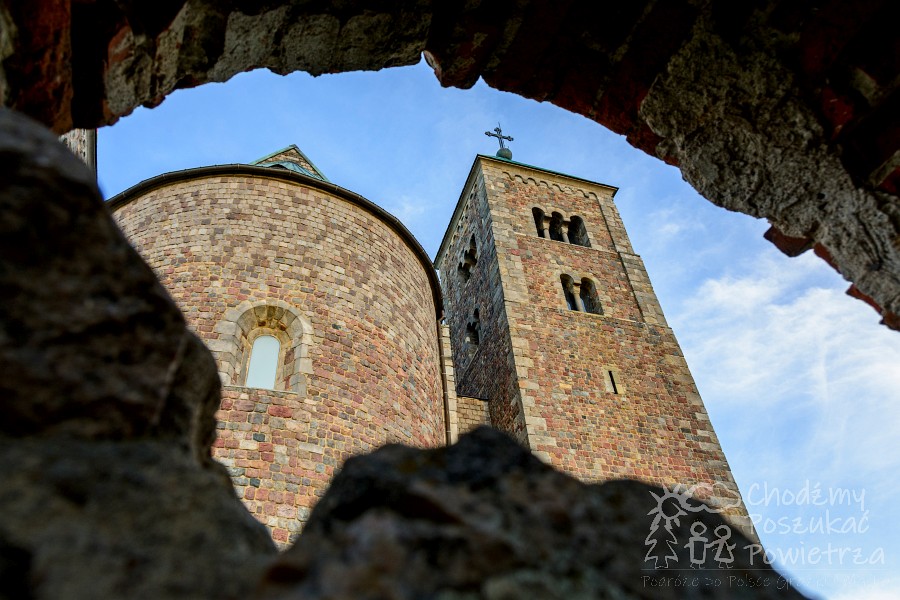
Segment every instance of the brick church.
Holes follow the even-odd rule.
[[[223,384],[215,457],[228,467],[239,497],[283,547],[299,533],[314,504],[345,459],[391,441],[423,447],[452,443],[464,432],[483,423],[505,431],[550,464],[588,482],[624,477],[665,485],[703,486],[712,505],[738,498],[736,485],[674,334],[668,326],[639,255],[632,248],[614,202],[617,188],[513,161],[506,148],[495,156],[476,155],[434,262],[399,220],[368,200],[333,183],[294,145],[249,164],[216,165],[164,174],[141,182],[108,202],[120,227],[154,270],[216,359]],[[742,507],[727,511],[736,522],[746,523]]]

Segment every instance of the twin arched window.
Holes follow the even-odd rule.
[[[464,252],[459,264],[458,269],[459,272],[464,281],[468,281],[471,276],[471,272],[473,268],[477,263],[478,257],[477,247],[474,233],[470,239],[469,248]]]
[[[600,302],[595,284],[589,278],[583,278],[577,282],[569,275],[563,274],[560,278],[567,307],[570,310],[595,314],[603,314],[602,306]]]
[[[543,210],[535,206],[532,211],[538,236],[556,241],[587,247],[591,247],[585,224],[582,218],[578,216],[572,216],[567,219],[559,212],[554,212],[548,217]]]

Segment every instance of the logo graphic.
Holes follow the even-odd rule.
[[[685,547],[690,567],[696,569],[705,564],[709,555],[723,569],[731,566],[735,559],[733,554],[736,544],[731,542],[732,530],[727,524],[721,524],[710,534],[708,526],[702,520],[695,520],[690,527],[690,537],[680,542],[674,528],[680,527],[682,518],[699,512],[718,513],[725,509],[740,505],[740,497],[733,501],[729,498],[716,509],[694,499],[696,494],[700,497],[710,498],[711,486],[677,486],[666,490],[661,494],[650,492],[656,503],[655,507],[646,514],[652,517],[649,533],[645,540],[647,551],[645,558],[646,566],[652,568],[671,568],[677,566],[679,561],[679,550]]]

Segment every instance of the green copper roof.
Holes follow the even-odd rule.
[[[285,161],[268,161],[264,162],[257,162],[251,163],[257,166],[266,167],[274,167],[283,168],[305,175],[315,177],[320,179],[324,179],[318,174],[311,172],[305,168],[296,163]]]
[[[257,166],[286,169],[300,174],[313,177],[328,182],[327,178],[315,165],[295,144],[289,146],[274,152],[252,162],[249,164]]]

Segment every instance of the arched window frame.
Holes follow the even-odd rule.
[[[473,358],[479,349],[481,339],[480,318],[479,308],[475,308],[470,319],[466,325],[464,342],[466,355],[470,361]]]
[[[549,222],[548,234],[550,239],[556,241],[565,242],[567,241],[565,236],[563,227],[564,217],[558,212],[553,212]]]
[[[566,218],[560,211],[553,211],[549,217],[541,207],[533,206],[532,211],[534,223],[538,237],[589,248],[591,247],[590,239],[584,219],[577,215]]]
[[[214,330],[219,338],[210,340],[208,344],[216,359],[223,385],[245,386],[251,351],[256,338],[270,334],[280,342],[279,355],[274,389],[305,394],[308,375],[312,375],[312,365],[309,352],[313,342],[313,331],[311,323],[294,307],[278,299],[252,302],[246,301],[237,307],[228,309]]]
[[[578,300],[578,295],[574,289],[574,281],[572,277],[566,274],[562,274],[560,277],[560,281],[563,292],[565,302],[568,309],[574,311],[580,311],[581,309]]]
[[[538,237],[543,238],[547,237],[545,222],[546,217],[544,212],[541,208],[537,207],[533,207],[532,212]]]
[[[571,244],[577,245],[590,248],[591,246],[584,221],[580,216],[573,216],[569,218],[568,233],[568,239]]]
[[[249,332],[246,338],[245,348],[242,354],[240,376],[237,385],[248,387],[247,383],[254,345],[260,337],[269,336],[274,338],[278,341],[279,345],[276,367],[275,379],[272,387],[262,389],[284,390],[288,388],[284,383],[286,347],[290,345],[291,340],[284,331],[267,327],[257,327]]]
[[[603,310],[596,287],[592,280],[588,278],[582,278],[578,290],[584,312],[601,315],[603,314]]]
[[[471,272],[477,263],[478,259],[478,252],[476,240],[474,234],[472,234],[470,239],[469,248],[463,252],[458,268],[458,270],[464,282],[467,282],[471,276]]]

